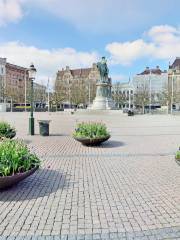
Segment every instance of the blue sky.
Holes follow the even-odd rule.
[[[179,18],[180,0],[153,0],[149,1],[141,0],[85,0],[0,0],[0,57],[7,57],[8,61],[28,67],[32,61],[38,68],[38,81],[44,84],[49,76],[53,83],[57,70],[62,68],[68,65],[72,68],[87,67],[98,60],[101,56],[107,56],[110,71],[113,81],[125,81],[130,77],[137,73],[141,72],[146,66],[154,67],[158,65],[163,69],[167,69],[169,61],[173,61],[176,56],[180,56],[180,25]]]

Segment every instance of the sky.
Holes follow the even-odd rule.
[[[0,0],[0,57],[6,57],[8,62],[27,67],[33,62],[37,70],[37,81],[46,85],[49,77],[52,87],[56,76],[57,71],[68,66],[75,68],[91,67],[94,62],[98,62],[102,56],[106,56],[110,72],[110,76],[113,82],[121,81],[125,82],[136,74],[142,72],[146,66],[153,68],[159,65],[162,70],[168,69],[169,61],[171,64],[176,57],[180,56],[180,20],[179,16],[180,0],[153,0],[149,1],[143,0]]]

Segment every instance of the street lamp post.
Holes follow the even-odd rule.
[[[68,78],[68,96],[69,100],[68,98],[69,104],[69,110],[71,107],[71,95],[70,84],[70,80]]]
[[[149,95],[150,99],[149,108],[149,113],[151,113],[152,97],[152,91],[151,86],[152,88],[151,83],[151,69],[150,72],[149,77],[149,81],[150,93],[149,91],[150,97]]]
[[[175,73],[173,70],[172,75],[171,88],[172,88],[171,97],[171,115],[173,112],[173,105],[174,91],[174,73]]]
[[[31,109],[29,121],[29,133],[30,135],[34,135],[34,123],[33,110],[34,106],[33,102],[34,102],[33,86],[33,82],[35,78],[36,73],[36,69],[32,63],[29,69],[29,77],[31,84]]]
[[[129,88],[129,111],[131,108],[131,90]]]
[[[13,110],[13,103],[12,96],[10,96],[11,104],[10,102],[11,106],[11,113]]]
[[[90,108],[91,100],[91,89],[90,80],[89,83],[89,90],[88,88],[89,92],[88,90],[89,100],[88,98],[89,102],[89,106]]]
[[[27,111],[26,107],[27,103],[27,71],[29,70],[25,69],[25,74],[24,78],[25,82],[25,113]]]
[[[49,86],[49,77],[48,79],[47,89],[48,93],[47,91],[48,95],[48,112],[50,112],[50,99]]]

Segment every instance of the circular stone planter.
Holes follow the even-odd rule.
[[[33,168],[28,171],[21,173],[16,174],[11,176],[6,176],[0,177],[0,189],[4,189],[12,186],[18,183],[34,173],[39,167],[35,167]]]
[[[109,136],[100,138],[91,139],[89,138],[90,139],[86,138],[74,137],[74,139],[80,142],[84,145],[89,146],[95,146],[99,145],[104,142],[108,140],[110,138],[110,134]]]
[[[178,165],[180,165],[180,159],[175,157],[175,160]]]
[[[15,131],[11,131],[7,134],[6,138],[10,138],[11,139],[15,137],[16,136],[16,132]]]
[[[16,132],[14,131],[9,131],[9,132],[4,135],[5,136],[0,136],[0,141],[2,141],[6,139],[11,139],[15,137],[16,136]]]

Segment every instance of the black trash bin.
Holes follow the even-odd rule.
[[[38,121],[39,123],[39,131],[41,136],[49,136],[49,126],[50,120],[40,120]]]
[[[133,116],[134,114],[135,113],[131,110],[128,110],[128,116]]]

